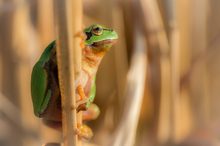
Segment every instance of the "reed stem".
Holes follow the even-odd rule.
[[[57,53],[58,71],[60,88],[61,92],[62,112],[62,120],[63,136],[63,140],[64,146],[77,146],[81,145],[78,140],[78,136],[73,132],[77,127],[77,114],[75,108],[76,104],[75,85],[76,78],[79,77],[81,64],[81,58],[80,37],[74,37],[76,33],[80,32],[82,27],[80,26],[83,24],[78,22],[82,22],[82,1],[79,0],[75,1],[67,0],[69,1],[61,1],[57,0],[55,3],[55,15],[57,42]]]

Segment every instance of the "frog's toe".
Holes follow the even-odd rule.
[[[88,140],[92,138],[93,137],[93,133],[91,129],[91,128],[86,125],[78,125],[76,129],[75,128],[75,133],[81,138],[83,138]]]
[[[82,111],[88,110],[87,109],[86,105],[89,101],[89,98],[85,98],[81,100],[78,100],[76,103],[76,108],[77,112]]]

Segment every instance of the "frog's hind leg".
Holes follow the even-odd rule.
[[[61,133],[62,129],[62,122],[60,121],[55,121],[44,119],[42,119],[43,123],[47,126],[56,130],[60,131]]]
[[[86,111],[83,111],[82,114],[83,121],[86,121],[98,119],[96,118],[98,117],[100,113],[100,109],[99,108],[96,104],[92,103],[91,104]]]

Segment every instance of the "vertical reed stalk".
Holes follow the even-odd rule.
[[[38,0],[37,3],[37,26],[39,33],[40,37],[41,46],[46,46],[50,41],[54,39],[54,28],[53,5],[53,0],[45,0],[47,1]],[[39,48],[43,48],[45,47],[41,47]]]
[[[77,128],[77,120],[75,107],[76,103],[75,88],[75,79],[79,76],[80,72],[81,57],[80,38],[74,37],[77,32],[81,31],[81,24],[76,21],[82,22],[82,5],[80,0],[74,1],[69,0],[67,1],[63,1],[55,0],[55,16],[56,22],[57,44],[57,55],[58,67],[59,81],[61,93],[62,100],[62,120],[63,134],[64,146],[79,146],[78,138],[75,134],[73,130]]]
[[[121,37],[119,42],[117,44],[117,48],[121,48],[119,49],[114,49],[115,60],[116,72],[117,85],[118,95],[121,99],[123,97],[124,89],[126,81],[126,74],[128,70],[128,61],[126,49],[126,42],[124,37]],[[116,29],[120,37],[121,36],[125,36],[125,29],[123,23],[124,25],[124,21],[123,16],[124,18],[123,12],[120,8],[119,6],[114,6],[113,9],[112,18],[113,16],[113,25],[115,29]],[[122,99],[123,101],[125,100],[123,99]]]
[[[158,138],[160,142],[165,142],[170,139],[171,123],[170,116],[171,116],[170,112],[171,110],[170,105],[171,107],[171,87],[170,89],[171,83],[171,67],[169,55],[170,55],[170,48],[169,44],[164,27],[161,14],[159,9],[158,2],[154,0],[140,0],[145,19],[145,26],[148,34],[148,42],[150,49],[158,49],[160,53],[160,59],[159,57],[160,66],[161,74],[160,72],[161,79],[160,83],[161,89],[160,106],[159,113],[158,134]]]
[[[170,45],[171,53],[170,51],[171,59],[170,57],[171,63],[171,122],[172,126],[171,131],[171,138],[175,141],[180,128],[180,124],[179,126],[180,121],[177,119],[180,119],[179,115],[181,115],[180,110],[180,102],[179,104],[180,96],[180,86],[179,78],[180,80],[179,71],[179,48],[179,33],[177,28],[176,11],[176,4],[174,0],[166,0],[165,3],[168,24],[168,30]]]
[[[75,10],[73,11],[72,12],[72,16],[73,22],[72,27],[73,25],[73,35],[75,36],[75,34],[80,33],[82,31],[82,27],[83,9],[82,0],[73,0],[72,3],[72,10]],[[74,51],[74,66],[75,76],[75,80],[79,80],[81,72],[81,61],[82,56],[80,44],[82,40],[83,39],[79,37],[74,37],[73,45]],[[82,123],[82,112],[78,112],[80,113],[77,113],[77,123],[81,125]],[[81,139],[78,139],[78,145],[76,146],[82,146],[82,142]],[[79,100],[78,98],[77,100]]]
[[[136,132],[139,119],[140,112],[143,99],[145,82],[147,69],[147,57],[145,52],[146,46],[145,41],[142,36],[143,35],[140,30],[140,28],[136,28],[135,32],[135,36],[136,40],[135,41],[134,51],[131,62],[131,66],[128,72],[125,90],[124,98],[124,100],[126,96],[125,107],[122,114],[121,121],[118,126],[113,139],[111,139],[109,146],[133,146],[135,142]]]
[[[209,17],[210,19],[209,5],[209,1],[207,0],[203,0],[199,1],[190,1],[190,10],[191,14],[190,21],[192,28],[191,34],[189,34],[193,37],[191,38],[192,42],[191,44],[192,50],[191,49],[193,59],[196,60],[197,56],[199,56],[204,53],[206,57],[202,58],[199,62],[201,63],[195,65],[195,69],[191,72],[190,84],[193,85],[190,87],[191,93],[191,94],[195,96],[194,102],[200,103],[198,105],[198,106],[193,107],[196,113],[196,121],[195,121],[198,126],[198,127],[202,125],[209,124],[214,119],[211,119],[211,110],[210,110],[213,105],[212,106],[210,98],[211,96],[210,91],[212,90],[209,85],[210,83],[210,69],[207,64],[208,62],[207,58],[208,54],[209,51],[210,53],[210,48],[206,49],[208,45],[206,41],[210,39],[210,37],[206,36],[209,34],[207,29],[213,27],[207,24]],[[202,9],[204,11],[199,11]],[[195,62],[191,63],[194,64]]]
[[[31,75],[31,66],[30,62],[31,62],[33,57],[32,54],[37,47],[36,34],[29,18],[30,14],[28,3],[24,0],[16,0],[15,3],[20,3],[21,5],[14,10],[13,17],[12,36],[13,53],[14,55],[12,59],[16,59],[16,63],[15,68],[16,68],[15,72],[14,72],[16,76],[15,81],[17,82],[17,86],[18,92],[13,98],[15,98],[19,99],[19,105],[21,112],[20,119],[21,117],[22,125],[29,129],[34,131],[37,130],[37,122],[33,115],[32,108],[32,106],[30,94],[30,90],[28,90],[30,85]],[[25,146],[31,145],[31,143],[35,142],[37,142],[26,135],[23,135],[22,141],[22,145]],[[29,122],[26,121],[28,120]]]

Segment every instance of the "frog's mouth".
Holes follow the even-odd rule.
[[[112,46],[113,45],[117,42],[117,39],[108,39],[110,40],[105,40],[97,42],[95,42],[91,45],[94,49],[98,51],[98,50],[101,51],[108,51]]]

